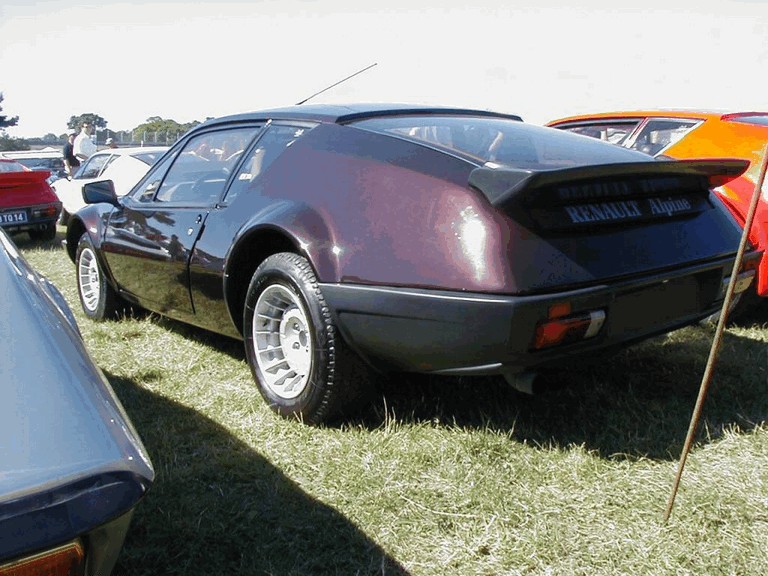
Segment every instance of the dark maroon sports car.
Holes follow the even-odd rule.
[[[85,186],[87,206],[75,214],[67,229],[68,252],[75,264],[83,311],[96,320],[114,316],[129,303],[244,341],[248,360],[261,393],[275,411],[317,424],[338,414],[365,389],[361,369],[475,375],[500,374],[522,389],[539,367],[585,353],[618,347],[696,322],[720,308],[740,238],[739,227],[709,189],[743,173],[745,161],[658,161],[640,153],[553,129],[524,124],[518,117],[484,111],[382,104],[298,106],[213,119],[189,131],[126,196],[118,200],[109,180]],[[749,286],[759,254],[749,251],[736,289]]]

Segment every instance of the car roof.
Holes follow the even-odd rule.
[[[419,114],[441,114],[468,115],[504,118],[521,121],[521,117],[517,115],[500,113],[485,110],[413,104],[393,103],[352,103],[348,104],[324,104],[300,105],[256,111],[226,116],[208,120],[199,126],[206,127],[235,122],[267,120],[298,120],[331,123],[342,123],[369,118],[396,115]]]
[[[752,111],[736,112],[696,109],[681,109],[650,109],[628,110],[575,115],[550,121],[547,125],[581,121],[649,117],[672,118],[685,118],[703,120],[719,120],[726,121],[747,116],[768,116],[768,112]]]
[[[104,148],[97,151],[98,154],[106,153],[104,154],[129,155],[145,152],[163,152],[168,150],[169,146],[137,146],[135,147]]]
[[[25,158],[61,158],[62,154],[61,149],[47,147],[45,149],[29,150],[4,151],[0,152],[0,158],[10,158],[14,159]]]

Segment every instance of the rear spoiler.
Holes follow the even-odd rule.
[[[743,174],[749,166],[749,161],[737,159],[709,159],[703,160],[655,161],[581,166],[550,170],[525,170],[502,166],[496,167],[485,166],[474,169],[469,175],[469,185],[482,193],[495,206],[501,206],[535,196],[536,191],[561,187],[573,187],[610,182],[626,183],[641,179],[675,177],[697,177],[707,179],[709,189],[718,187]],[[584,201],[597,196],[606,198],[642,194],[643,190],[630,190],[626,185],[605,186],[604,192],[595,191],[590,187],[590,194],[583,196]],[[574,197],[568,197],[570,201],[579,199]],[[647,193],[659,192],[654,189]]]
[[[33,171],[31,170],[26,171],[0,173],[0,188],[11,188],[46,181],[50,176],[50,170]]]

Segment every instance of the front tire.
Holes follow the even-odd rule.
[[[267,258],[257,268],[248,287],[244,311],[243,326],[246,354],[254,378],[261,394],[272,410],[283,416],[296,417],[309,424],[319,424],[339,415],[348,405],[350,399],[360,397],[359,389],[366,387],[366,377],[355,379],[349,371],[352,366],[358,367],[362,363],[346,346],[333,323],[330,311],[325,301],[311,266],[305,258],[293,253],[278,253]]]
[[[88,234],[84,233],[79,239],[76,255],[76,267],[78,294],[83,312],[91,319],[100,321],[118,317],[124,308],[123,302],[115,290],[107,281],[97,258],[94,246]]]

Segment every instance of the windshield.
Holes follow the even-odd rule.
[[[151,167],[162,155],[165,151],[154,151],[152,152],[142,152],[134,154],[133,157],[141,161]]]
[[[356,127],[397,136],[443,149],[448,152],[467,157],[481,164],[495,164],[534,169],[549,169],[596,164],[647,161],[653,161],[646,155],[591,138],[558,130],[506,119],[468,116],[450,116],[427,115],[368,119],[354,123]]]

